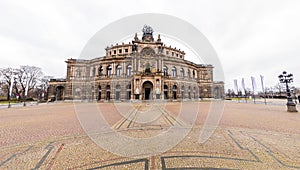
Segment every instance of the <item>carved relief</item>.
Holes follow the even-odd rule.
[[[155,55],[155,51],[151,48],[150,47],[146,47],[141,50],[141,55],[144,56],[154,56]]]

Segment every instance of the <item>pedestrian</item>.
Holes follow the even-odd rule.
[[[298,95],[298,100],[300,105],[300,95]]]

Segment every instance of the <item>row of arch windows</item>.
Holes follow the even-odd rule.
[[[196,87],[193,87],[193,88],[190,86],[188,86],[188,92],[193,92],[191,91],[195,92],[196,91]],[[121,90],[121,85],[117,84],[116,86],[116,90],[119,91]],[[173,92],[175,90],[177,90],[177,85],[173,85],[172,88]],[[126,85],[126,89],[131,89],[131,84],[127,84],[129,85]],[[182,85],[180,90],[183,91],[185,91],[185,87],[186,86]],[[164,91],[167,91],[168,90],[168,86],[166,85],[164,85]],[[106,88],[106,90],[110,90],[110,85],[107,85]],[[102,90],[100,84],[98,87],[98,90]],[[76,90],[77,92],[77,89]]]
[[[126,74],[127,76],[131,76],[132,74],[132,67],[130,64],[126,66]],[[121,76],[122,74],[122,67],[121,65],[117,65],[116,68],[116,74],[117,76]],[[107,76],[111,76],[112,74],[112,66],[110,65],[106,67],[106,74]],[[103,68],[101,65],[98,70],[98,75],[101,75],[99,76],[103,75]]]
[[[130,64],[126,66],[126,74],[127,76],[131,76],[132,74],[132,67]],[[117,65],[116,68],[116,74],[117,76],[121,76],[122,74],[122,67],[121,65]],[[177,69],[174,65],[171,70],[171,76],[173,77],[177,77]],[[110,64],[106,69],[106,74],[107,76],[111,76],[112,74],[112,67]],[[193,70],[191,76],[191,72],[188,68],[187,71],[187,77],[190,78],[195,78],[195,71]],[[163,72],[164,76],[168,76],[168,67],[164,66],[163,68]],[[98,75],[103,75],[103,68],[101,65],[98,70]],[[185,72],[183,68],[181,68],[180,71],[180,77],[184,77],[185,76]],[[95,76],[95,68],[93,68],[93,72],[92,75]],[[79,74],[80,76],[80,73],[76,73]]]
[[[188,86],[187,91],[187,93],[185,93],[185,87],[183,84],[180,89],[182,96],[180,97],[184,98],[183,94],[187,94],[187,98],[191,99],[192,98],[196,98],[197,88],[195,87]],[[103,92],[104,88],[107,91],[104,91],[105,95],[103,99],[108,100],[110,100],[111,90],[111,86],[109,85],[104,86],[103,90],[101,87],[101,85],[98,85],[98,94],[97,99],[99,100],[101,99],[101,95]],[[164,99],[169,99],[169,97],[176,99],[178,90],[177,85],[175,85],[171,86],[172,96],[168,96],[168,92],[169,88],[167,85],[164,85]],[[120,100],[121,98],[121,94],[122,88],[121,90],[121,85],[117,84],[115,87],[116,89],[115,94],[115,98],[116,100]],[[127,84],[126,87],[126,99],[130,99],[131,97],[131,84]],[[85,93],[79,88],[76,88],[76,95],[79,96],[80,96],[81,93]]]
[[[173,66],[171,70],[171,76],[173,77],[177,77],[177,70],[175,66]],[[165,65],[163,68],[163,70],[164,76],[168,76],[168,69]],[[185,72],[183,68],[181,68],[180,71],[180,77],[184,77],[185,76]],[[187,77],[191,78],[191,73],[189,69],[187,71]],[[192,78],[195,78],[195,72],[193,69],[192,74]]]
[[[116,87],[117,91],[119,89],[121,89],[121,85],[117,84]],[[126,89],[131,89],[131,84],[127,84],[129,85],[126,85]],[[106,85],[106,90],[110,90],[111,86],[110,88],[110,85]],[[98,90],[102,90],[101,85],[99,85],[98,88]]]
[[[187,95],[189,96],[187,96],[189,99],[196,98],[196,95],[197,91],[196,87],[193,87],[193,90],[191,86],[188,86]],[[172,98],[175,99],[177,98],[177,86],[175,85],[173,85],[171,91],[172,89]],[[164,85],[164,93],[165,99],[168,99],[169,98],[168,93],[168,86],[166,85]],[[182,85],[180,91],[181,89],[181,95],[182,93],[181,97],[184,98],[185,98],[184,93],[185,95],[185,87],[186,86]]]
[[[193,94],[193,98],[197,97],[196,96],[196,91],[197,93],[196,87],[194,87],[188,86],[188,91],[187,89],[188,98],[192,99],[191,98],[192,94]],[[119,100],[120,98],[121,87],[118,83],[116,86],[116,99]],[[173,85],[171,90],[173,94],[173,98],[176,99],[177,97],[176,98],[177,89],[177,85]],[[130,99],[131,91],[130,93],[131,88],[131,84],[127,84],[129,85],[126,85],[127,93],[127,99]],[[164,85],[164,91],[165,99],[168,99],[168,86],[166,85]],[[186,86],[182,85],[180,91],[181,89],[181,94],[184,94],[185,92],[185,87]],[[101,95],[101,87],[99,84],[98,89],[99,95],[98,100],[100,99]],[[106,91],[109,92],[109,96],[110,94],[110,85],[107,85],[106,87]],[[107,99],[109,100],[110,99],[110,95]],[[181,97],[184,98],[184,96]]]

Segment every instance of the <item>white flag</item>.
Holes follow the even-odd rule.
[[[254,95],[257,87],[256,86],[255,78],[253,77],[251,77],[252,85],[253,93]]]
[[[237,80],[235,78],[234,83],[234,91],[237,96],[238,94],[238,89]]]
[[[245,94],[246,88],[245,90],[245,85],[244,78],[242,78],[242,94]]]
[[[260,75],[261,79],[261,81],[262,91],[265,92],[264,85],[263,80],[264,82],[264,76]]]

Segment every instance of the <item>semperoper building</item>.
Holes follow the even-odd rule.
[[[89,60],[79,59],[69,59],[66,61],[67,65],[67,74],[66,79],[51,79],[48,94],[49,98],[53,100],[81,100],[86,99],[96,101],[115,101],[138,100],[197,100],[203,98],[224,98],[224,83],[220,81],[213,81],[213,66],[208,64],[197,64],[185,59],[185,52],[175,47],[168,46],[163,43],[159,34],[155,39],[153,36],[153,29],[148,26],[144,26],[143,31],[143,36],[139,38],[136,33],[132,42],[127,44],[118,44],[106,48],[106,54],[102,57]]]

